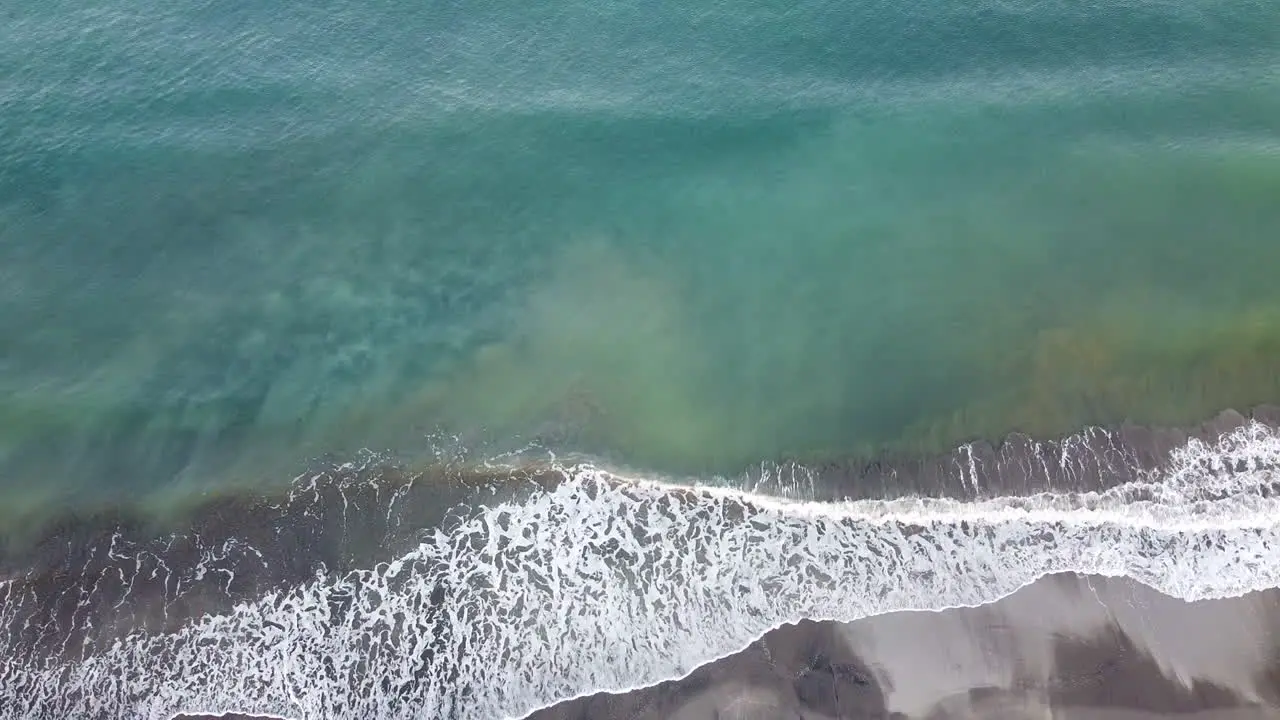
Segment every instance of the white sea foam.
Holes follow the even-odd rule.
[[[372,569],[316,581],[236,607],[232,613],[200,617],[173,635],[132,638],[66,669],[10,668],[10,682],[0,689],[0,705],[10,717],[171,717],[175,712],[217,707],[297,718],[517,717],[559,700],[601,690],[624,690],[680,676],[704,663],[734,652],[773,627],[804,618],[849,620],[899,610],[969,606],[992,602],[1047,574],[1066,571],[1135,578],[1173,596],[1191,599],[1229,596],[1280,585],[1279,435],[1254,423],[1209,444],[1193,441],[1177,452],[1166,472],[1104,492],[962,501],[918,499],[824,504],[781,500],[742,493],[626,480],[590,466],[564,468],[565,482],[523,500],[481,509],[448,534],[439,531],[412,552]]]

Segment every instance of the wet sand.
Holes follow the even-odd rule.
[[[870,719],[1135,720],[1169,717],[1203,720],[1280,719],[1280,591],[1265,591],[1236,598],[1188,602],[1165,596],[1133,580],[1066,574],[1047,577],[994,604],[939,612],[896,613],[848,623],[804,622],[775,630],[740,653],[700,668],[683,679],[619,695],[602,694],[574,700],[532,714],[527,720],[661,720]]]
[[[1161,717],[1188,720],[1280,720],[1280,591],[1268,591],[1235,598],[1189,602],[1166,596],[1131,579],[1063,574],[1045,578],[994,604],[937,612],[896,613],[848,623],[806,621],[774,630],[741,652],[702,667],[682,679],[622,694],[599,694],[566,702],[529,715],[526,720],[1150,720]],[[243,715],[189,716],[180,720],[253,720]]]
[[[75,658],[134,632],[170,632],[201,613],[228,613],[234,606],[330,573],[366,568],[417,545],[424,528],[449,527],[452,514],[467,512],[470,503],[487,503],[557,483],[561,474],[542,464],[507,470],[477,467],[435,468],[417,471],[374,463],[359,467],[343,464],[316,471],[311,480],[286,494],[249,493],[212,497],[158,526],[132,508],[112,508],[89,514],[70,513],[44,525],[36,537],[13,543],[0,536],[0,575],[12,581],[0,584],[0,604],[10,649],[18,656]],[[1001,443],[977,442],[948,454],[923,457],[887,457],[871,462],[828,465],[786,475],[786,466],[773,469],[771,478],[746,475],[739,484],[759,492],[824,500],[926,496],[966,499],[1056,491],[1092,491],[1106,489],[1168,467],[1173,450],[1193,439],[1210,440],[1252,421],[1280,428],[1280,408],[1262,405],[1247,415],[1231,410],[1190,428],[1150,428],[1131,425],[1092,429],[1062,439],[1042,441],[1012,435]],[[85,623],[87,608],[118,608],[127,602],[128,612],[109,612],[95,623]],[[692,502],[697,490],[671,490],[675,502]]]
[[[1187,604],[1126,580],[1061,576],[1043,580],[996,604],[974,609],[886,615],[844,625],[808,622],[776,630],[740,653],[697,670],[687,678],[626,694],[593,696],[536,712],[529,720],[572,718],[839,718],[1060,717],[1104,720],[1200,712],[1204,718],[1280,716],[1280,590],[1235,599]],[[472,502],[498,478],[466,468],[438,477],[375,466],[357,469],[343,465],[282,497],[237,495],[213,499],[183,516],[184,532],[158,531],[126,512],[68,517],[50,526],[35,545],[0,547],[0,573],[12,578],[0,587],[4,648],[17,657],[75,662],[132,633],[172,633],[196,616],[228,613],[236,606],[317,577],[371,566],[418,542],[422,528],[448,526],[454,505]],[[1163,429],[1126,426],[1038,443],[1016,436],[999,445],[977,444],[945,456],[820,469],[808,489],[817,498],[921,494],[967,498],[1059,490],[1098,490],[1168,466],[1171,451],[1192,438],[1213,438],[1248,421],[1244,414],[1228,411],[1195,428]],[[557,474],[545,468],[527,468],[498,483],[511,492],[556,483]],[[1270,427],[1280,424],[1276,408],[1256,408],[1251,417]],[[672,490],[678,503],[697,491]]]

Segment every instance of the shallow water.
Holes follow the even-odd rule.
[[[369,447],[413,454],[441,430],[498,450],[532,443],[674,474],[733,471],[758,460],[946,449],[961,440],[1019,430],[1055,436],[1089,423],[1196,421],[1219,408],[1279,400],[1280,291],[1273,278],[1280,256],[1280,10],[1270,3],[1128,1],[1085,6],[1063,2],[584,3],[561,0],[536,6],[336,1],[296,6],[195,2],[130,4],[100,0],[11,7],[0,38],[0,292],[0,483],[16,503],[35,506],[99,490],[115,496],[282,478],[310,456]]]
[[[804,618],[850,620],[908,609],[935,609],[991,603],[1050,573],[1127,576],[1166,594],[1188,600],[1235,596],[1280,585],[1280,433],[1259,423],[1244,423],[1210,441],[1188,440],[1130,481],[1094,489],[1071,489],[1072,465],[1095,454],[1126,462],[1096,436],[1067,439],[1054,479],[1027,496],[991,484],[991,466],[969,464],[978,498],[913,497],[830,503],[791,500],[734,489],[679,486],[609,473],[590,466],[553,466],[541,477],[492,471],[503,490],[523,486],[516,494],[483,494],[444,522],[426,520],[443,484],[440,478],[380,474],[376,463],[340,466],[301,477],[279,503],[212,504],[187,531],[150,537],[129,524],[70,524],[34,553],[34,567],[0,586],[0,716],[39,720],[70,717],[172,718],[176,713],[237,711],[293,718],[516,718],[567,698],[657,684],[741,649],[766,631]],[[1261,644],[1249,648],[1264,657],[1271,649]]]

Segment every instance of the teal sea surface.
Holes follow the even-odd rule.
[[[287,477],[310,458],[371,448],[414,456],[448,439],[497,452],[535,446],[674,476],[731,473],[756,462],[943,450],[974,437],[1068,434],[1089,423],[1181,423],[1280,397],[1280,4],[1264,0],[850,0],[242,1],[0,0],[0,505],[19,514],[69,502],[174,497]]]

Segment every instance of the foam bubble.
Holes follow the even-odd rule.
[[[603,690],[622,691],[672,678],[740,649],[768,630],[803,618],[849,620],[893,611],[977,605],[994,601],[1047,574],[1067,571],[1134,578],[1174,596],[1190,599],[1229,596],[1280,585],[1280,435],[1260,424],[1249,424],[1211,443],[1191,441],[1174,454],[1166,470],[1102,492],[1047,494],[966,502],[946,499],[805,503],[734,491],[629,480],[588,465],[563,468],[564,481],[517,501],[480,508],[447,533],[437,529],[413,551],[370,569],[329,576],[191,621],[174,634],[130,637],[71,666],[38,667],[7,659],[0,688],[0,705],[12,718],[119,717],[162,718],[210,707],[298,718],[517,717],[560,700]]]

